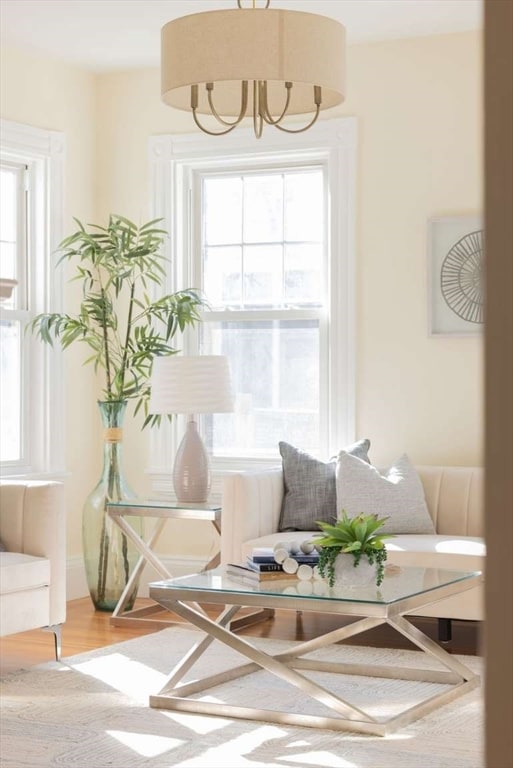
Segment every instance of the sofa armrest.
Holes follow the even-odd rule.
[[[50,562],[50,624],[59,624],[64,622],[66,613],[66,521],[63,483],[50,481],[5,481],[0,484],[0,537],[9,551],[47,558]]]
[[[226,475],[223,481],[222,514],[221,547],[221,563],[240,562],[242,557],[242,544],[248,540],[277,532],[283,496],[283,477],[281,467],[273,469],[260,471],[246,471],[234,472]]]

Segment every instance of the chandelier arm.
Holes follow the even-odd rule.
[[[194,121],[198,128],[205,133],[212,136],[217,136],[224,135],[229,133],[237,127],[238,123],[235,123],[228,128],[224,130],[218,131],[213,131],[206,128],[201,124],[197,116],[195,108],[192,108],[192,113]]]
[[[208,101],[212,114],[218,122],[226,126],[230,126],[235,127],[241,122],[247,112],[248,96],[248,81],[246,80],[241,81],[241,105],[238,117],[233,122],[227,121],[220,116],[215,108],[212,97],[214,85],[213,83],[207,83],[206,86]]]
[[[256,139],[261,138],[263,131],[263,115],[261,110],[260,91],[260,85],[259,81],[253,81],[253,124],[254,132]]]
[[[237,0],[237,5],[239,9],[243,9],[242,3],[241,0]],[[266,0],[266,3],[264,7],[263,5],[263,9],[265,9],[269,8],[270,4],[270,0]],[[253,8],[255,8],[255,0],[253,0]]]
[[[267,96],[267,81],[261,81],[262,88],[260,96],[260,102],[262,106],[262,115],[266,123],[270,125],[278,125],[285,116],[288,110],[291,96],[292,82],[287,81],[285,82],[286,94],[286,99],[284,107],[279,117],[275,119],[272,118],[269,110]]]
[[[285,128],[285,127],[277,123],[273,123],[275,127],[285,132],[294,134],[303,132],[307,130],[314,125],[319,115],[322,101],[322,90],[320,86],[314,86],[314,102],[316,106],[316,110],[314,115],[309,123],[303,127],[298,129]]]
[[[277,123],[274,123],[274,126],[280,130],[288,133],[295,134],[303,132],[307,130],[314,125],[320,113],[320,105],[317,105],[315,114],[309,123],[303,127],[296,129],[285,128],[285,127]]]

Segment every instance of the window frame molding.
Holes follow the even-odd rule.
[[[355,440],[355,289],[356,166],[357,152],[357,121],[354,117],[321,120],[307,132],[291,138],[280,132],[267,132],[257,141],[250,129],[240,129],[236,135],[212,137],[205,134],[169,134],[150,137],[148,149],[151,218],[163,218],[163,226],[170,234],[163,251],[172,264],[163,287],[170,292],[190,286],[194,270],[193,246],[195,239],[191,217],[192,196],[194,192],[194,172],[200,169],[213,170],[240,165],[244,169],[268,159],[280,164],[285,164],[304,163],[326,164],[329,220],[327,224],[329,275],[328,295],[330,319],[329,332],[320,335],[325,345],[320,351],[321,358],[329,354],[328,382],[321,382],[321,390],[325,385],[329,400],[325,421],[321,426],[324,460]],[[173,460],[184,426],[183,416],[151,432],[148,473],[154,494],[173,495],[171,476]],[[212,460],[212,496],[219,494],[222,475],[233,470],[277,466],[277,459],[245,458],[240,460],[216,459]],[[190,349],[189,340],[185,336],[180,345],[186,354]],[[184,260],[176,257],[181,253],[188,254]],[[337,339],[336,351],[331,343],[333,338]],[[186,197],[183,192],[184,185],[189,191]]]
[[[29,251],[27,289],[30,315],[52,311],[63,311],[63,281],[62,270],[55,270],[56,262],[55,252],[63,236],[64,184],[66,145],[64,133],[0,119],[0,150],[2,159],[27,164],[27,187],[31,196],[27,209],[27,235]],[[1,465],[2,478],[27,478],[34,479],[61,476],[65,475],[64,388],[64,371],[62,350],[58,347],[50,347],[22,329],[25,342],[22,364],[25,369],[21,377],[25,384],[22,431],[22,440],[25,447],[30,446],[22,462],[6,462]]]

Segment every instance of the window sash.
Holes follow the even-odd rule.
[[[2,476],[39,478],[64,473],[64,390],[62,356],[60,349],[47,347],[25,330],[25,326],[35,314],[46,311],[60,311],[62,306],[62,276],[55,269],[55,250],[62,239],[64,166],[65,141],[63,133],[43,130],[1,119],[0,160],[2,164],[25,166],[22,197],[26,210],[26,226],[19,225],[20,254],[18,262],[20,284],[17,288],[17,309],[1,308],[2,316],[19,320],[22,326],[20,342],[22,347],[21,370],[22,389],[21,450],[19,460],[1,462]]]
[[[2,247],[11,245],[14,252],[12,269],[7,269],[4,262],[0,262],[0,272],[2,277],[16,279],[18,283],[13,292],[12,301],[2,303],[2,308],[6,312],[13,309],[26,309],[28,300],[27,281],[27,205],[26,182],[27,167],[25,163],[6,161],[3,157],[0,163],[2,171],[10,174],[14,177],[15,197],[15,204],[13,234],[14,239],[2,240]]]
[[[297,306],[283,304],[283,284],[279,289],[280,300],[274,303],[250,306],[246,303],[244,285],[240,285],[240,302],[235,302],[222,309],[202,312],[202,326],[188,349],[189,353],[222,354],[222,349],[212,349],[208,325],[228,323],[225,333],[230,337],[229,329],[236,322],[244,324],[247,334],[252,323],[314,319],[318,322],[318,352],[315,359],[317,397],[311,429],[306,428],[297,438],[303,437],[303,448],[318,454],[326,446],[328,417],[328,361],[325,352],[328,348],[329,297],[326,276],[329,272],[328,249],[327,245],[328,171],[325,157],[312,164],[309,158],[303,165],[297,158],[290,167],[283,159],[263,158],[256,170],[250,164],[238,163],[236,168],[219,173],[206,168],[195,169],[188,178],[188,191],[191,203],[188,211],[191,234],[190,253],[192,284],[206,291],[204,267],[205,261],[204,252],[208,245],[205,241],[205,182],[214,178],[248,178],[260,176],[281,178],[283,194],[289,175],[320,172],[324,191],[323,209],[322,260],[320,265],[321,291],[316,309],[305,309],[301,303]],[[241,392],[236,399],[235,413],[228,416],[215,415],[210,419],[201,419],[200,430],[208,421],[210,428],[204,430],[204,438],[211,455],[214,466],[233,460],[256,460],[275,461],[279,459],[278,443],[281,438],[293,442],[296,431],[284,412],[275,406],[267,417],[274,413],[276,424],[288,425],[287,433],[276,434],[273,443],[259,449],[259,422],[266,421],[266,413],[254,405],[255,395],[250,399],[255,415],[249,431],[253,436],[254,445],[242,445],[242,429],[233,431],[234,437],[239,440],[239,452],[224,452],[212,445],[213,435],[222,431],[214,429],[216,424],[234,425],[243,419],[238,412],[242,405]],[[274,380],[283,374],[277,349],[271,349],[270,356],[271,374]],[[253,244],[247,241],[242,227],[237,245],[242,249],[241,277],[244,282],[244,250]],[[283,326],[270,333],[273,346],[279,343],[278,339],[287,332]],[[284,228],[280,237],[272,243],[278,247],[286,244],[286,233]],[[240,214],[242,222],[246,200],[243,196]],[[285,213],[280,210],[281,224],[285,226]],[[231,361],[236,369],[240,368],[240,361]],[[298,421],[302,416],[296,411]],[[256,335],[253,343],[258,344]],[[305,442],[306,434],[311,437]],[[273,424],[268,422],[270,430]]]

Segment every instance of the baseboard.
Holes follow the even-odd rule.
[[[89,596],[82,556],[75,556],[67,559],[66,586],[67,601]],[[205,567],[207,560],[190,557],[167,556],[159,554],[159,558],[170,573],[176,576],[180,576],[199,572]],[[143,598],[149,596],[149,583],[160,580],[162,577],[155,571],[151,565],[146,565],[142,574],[138,595]]]
[[[66,597],[67,601],[77,599],[88,596],[89,593],[82,559],[79,555],[67,559],[66,572]]]

